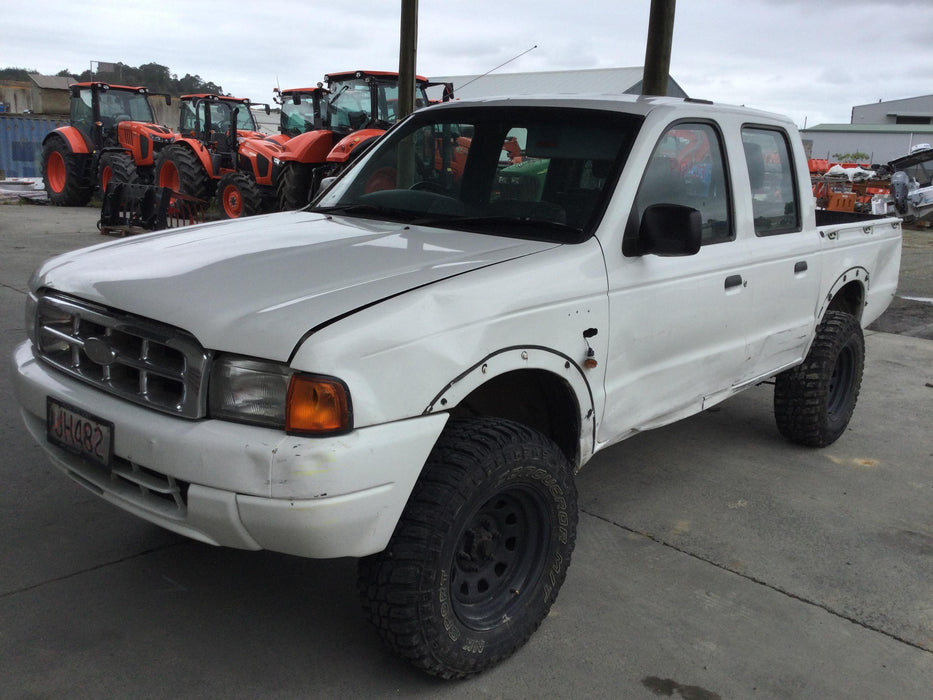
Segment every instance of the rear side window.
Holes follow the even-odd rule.
[[[742,131],[743,143],[751,188],[755,233],[761,236],[796,232],[801,230],[801,217],[791,151],[786,133],[782,130],[762,127],[744,127]]]

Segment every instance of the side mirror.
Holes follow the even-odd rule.
[[[699,252],[702,238],[702,219],[699,211],[687,206],[672,204],[656,204],[646,208],[641,219],[638,236],[638,246],[639,254],[654,254],[660,256],[689,256]]]

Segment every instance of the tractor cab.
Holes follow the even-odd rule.
[[[105,147],[119,145],[118,125],[123,122],[139,122],[147,124],[154,124],[154,116],[149,101],[147,88],[112,85],[101,82],[89,82],[70,85],[71,97],[70,123],[81,133],[92,153]]]
[[[325,75],[330,96],[327,111],[327,125],[335,134],[344,135],[364,129],[387,129],[398,120],[398,74],[393,72],[365,71],[355,71]],[[430,103],[426,90],[430,83],[420,75],[416,80],[416,109],[425,106]]]
[[[274,101],[281,106],[280,124],[279,129],[281,135],[290,138],[306,132],[322,129],[327,118],[327,100],[328,90],[320,86],[318,87],[289,89],[282,91],[276,89]]]
[[[180,134],[186,138],[195,138],[209,143],[215,133],[222,131],[230,133],[233,124],[237,133],[247,132],[239,135],[246,137],[262,137],[251,109],[251,101],[246,98],[237,98],[208,94],[182,95],[180,110]]]

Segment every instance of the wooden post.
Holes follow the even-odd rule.
[[[642,94],[662,96],[667,94],[675,8],[675,0],[652,0],[651,4],[642,87]]]
[[[415,102],[417,40],[417,24],[418,0],[402,0],[401,5],[400,40],[399,69],[399,85],[398,118],[401,119],[414,112]]]

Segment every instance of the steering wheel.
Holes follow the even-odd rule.
[[[422,180],[411,185],[408,189],[411,190],[421,190],[443,195],[448,195],[448,193],[441,185],[436,182],[428,180]]]

